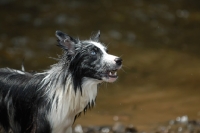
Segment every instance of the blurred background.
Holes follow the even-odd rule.
[[[101,31],[101,41],[107,45],[111,54],[117,55],[123,58],[123,70],[120,71],[118,81],[112,84],[103,84],[100,86],[95,108],[80,117],[75,124],[80,124],[84,126],[99,125],[112,125],[117,122],[127,125],[131,125],[135,127],[140,131],[151,131],[156,127],[165,123],[171,120],[177,120],[183,116],[191,120],[196,120],[200,119],[200,23],[200,0],[128,0],[124,1],[118,0],[103,0],[99,1],[89,0],[56,0],[58,1],[38,0],[0,0],[0,67],[11,67],[17,69],[21,69],[21,65],[24,59],[24,64],[26,71],[35,70],[39,72],[49,68],[50,64],[51,65],[57,62],[50,57],[56,57],[62,52],[56,45],[55,31],[60,30],[74,37],[78,37],[81,39],[89,39],[92,34],[99,30]]]

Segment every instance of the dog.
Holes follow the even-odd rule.
[[[114,82],[118,77],[117,72],[122,66],[122,58],[109,54],[105,45],[99,41],[100,35],[100,30],[88,40],[80,40],[72,37],[61,31],[56,31],[56,36],[58,39],[58,46],[63,49],[63,53],[59,58],[58,62],[50,67],[50,69],[40,73],[31,73],[20,70],[5,68],[0,68],[0,124],[5,132],[22,133],[72,133],[72,126],[77,117],[83,112],[85,112],[88,108],[92,108],[95,104],[95,100],[97,95],[97,86],[103,82]]]

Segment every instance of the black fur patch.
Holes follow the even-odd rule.
[[[45,117],[46,111],[48,111],[50,105],[45,101],[45,96],[43,96],[44,92],[42,90],[40,91],[37,90],[42,86],[40,84],[45,75],[33,75],[27,72],[23,74],[20,73],[15,70],[3,68],[4,69],[0,69],[0,121],[0,125],[2,125],[3,126],[5,131],[8,132],[11,128],[14,133],[31,132],[35,132],[42,133],[46,131],[50,132],[51,130],[50,126],[47,121]]]

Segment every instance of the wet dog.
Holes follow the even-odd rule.
[[[90,40],[83,40],[75,39],[68,35],[60,31],[56,31],[56,35],[58,39],[58,46],[62,48],[64,52],[60,58],[58,63],[51,66],[50,70],[40,73],[34,73],[34,74],[18,70],[7,68],[0,69],[0,124],[6,132],[12,131],[14,133],[66,133],[72,132],[71,127],[77,116],[79,116],[81,112],[85,112],[89,108],[94,106],[97,93],[97,86],[104,81],[107,82],[114,82],[117,78],[117,70],[122,67],[122,59],[114,55],[108,54],[107,49],[103,44],[99,42],[100,32],[92,36]]]

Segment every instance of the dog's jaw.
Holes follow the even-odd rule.
[[[106,82],[111,82],[109,83],[115,82],[118,78],[117,71],[118,69],[114,70],[107,71],[104,75],[103,73],[104,77],[103,75],[102,79],[105,83]]]
[[[110,82],[111,83],[116,81],[117,80],[117,76],[116,78],[114,77],[106,77],[108,78],[104,77],[102,78],[104,82]]]

